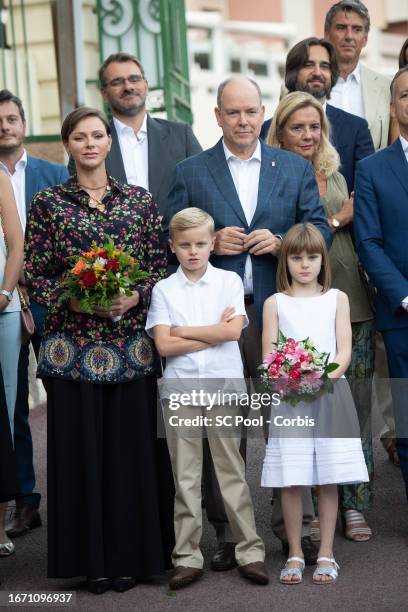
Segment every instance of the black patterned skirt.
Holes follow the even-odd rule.
[[[146,377],[128,383],[108,385],[74,382],[57,379],[45,379],[48,401],[48,574],[51,578],[79,576],[98,577],[133,576],[146,577],[163,573],[171,564],[170,557],[174,544],[173,512],[174,502],[174,487],[166,440],[156,438],[156,377]]]

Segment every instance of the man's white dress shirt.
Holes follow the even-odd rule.
[[[330,104],[345,111],[358,116],[362,118],[366,118],[361,79],[360,66],[358,63],[353,72],[348,75],[346,80],[339,76],[337,83],[332,89],[330,95]]]
[[[223,140],[223,146],[226,159],[248,225],[250,225],[256,209],[258,196],[259,179],[261,164],[261,146],[258,139],[257,146],[252,156],[247,160],[243,160],[234,155],[226,146]],[[244,284],[245,294],[253,294],[253,282],[251,257],[249,254],[246,259],[244,278]]]
[[[19,216],[23,231],[25,231],[26,221],[25,175],[25,172],[27,164],[27,153],[25,149],[23,154],[16,164],[14,173],[12,175],[6,166],[0,161],[0,170],[4,172],[10,179],[12,184]]]
[[[148,190],[149,189],[148,168],[148,147],[147,124],[147,115],[146,113],[141,127],[136,135],[134,130],[114,117],[113,120],[117,133],[128,184],[140,186]]]

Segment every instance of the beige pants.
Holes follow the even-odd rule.
[[[200,407],[181,407],[176,411],[170,411],[165,404],[164,413],[166,433],[176,490],[175,496],[174,519],[176,544],[172,554],[173,565],[203,568],[203,557],[199,547],[202,533],[201,484],[203,460],[203,451],[202,436],[204,428],[199,426],[191,428],[190,432],[182,431],[179,427],[170,425],[168,415],[177,415],[179,423],[181,418],[191,418],[198,415],[210,416],[215,424],[215,415],[235,414],[237,409],[230,407],[214,407],[210,412]],[[208,441],[216,474],[220,488],[228,521],[236,544],[235,552],[237,563],[241,565],[264,560],[265,552],[263,543],[256,531],[252,501],[248,485],[245,478],[245,465],[239,450],[240,437],[226,437],[225,430],[221,431],[217,426],[207,427]]]
[[[208,520],[215,529],[218,542],[231,542],[235,541],[227,517],[212,460],[207,438],[203,440],[203,446],[204,457],[203,462],[203,492]],[[253,304],[245,306],[250,324],[243,329],[239,343],[246,378],[256,378],[260,375],[257,369],[262,360],[261,339],[261,334],[257,323],[255,307]],[[247,440],[245,436],[240,440],[240,452],[245,464],[246,458]]]

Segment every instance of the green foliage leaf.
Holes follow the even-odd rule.
[[[329,364],[328,364],[325,369],[325,374],[328,374],[336,370],[339,366],[339,364],[333,362]]]

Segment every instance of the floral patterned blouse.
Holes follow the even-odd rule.
[[[88,206],[89,195],[81,189],[75,176],[66,182],[37,193],[30,206],[25,239],[25,272],[29,290],[34,300],[46,306],[48,310],[38,362],[38,376],[42,378],[55,377],[75,381],[88,381],[96,383],[116,383],[129,381],[153,373],[156,361],[153,345],[144,330],[152,286],[165,275],[166,256],[161,234],[161,221],[156,204],[147,191],[140,187],[122,184],[109,177],[110,188],[103,199],[105,211],[101,212]],[[108,234],[116,245],[132,253],[142,269],[151,275],[134,288],[139,291],[141,298],[137,306],[128,310],[118,322],[92,315],[72,312],[68,306],[68,302],[59,300],[62,293],[60,281],[64,272],[73,267],[68,258],[88,249],[92,242],[103,243]]]

